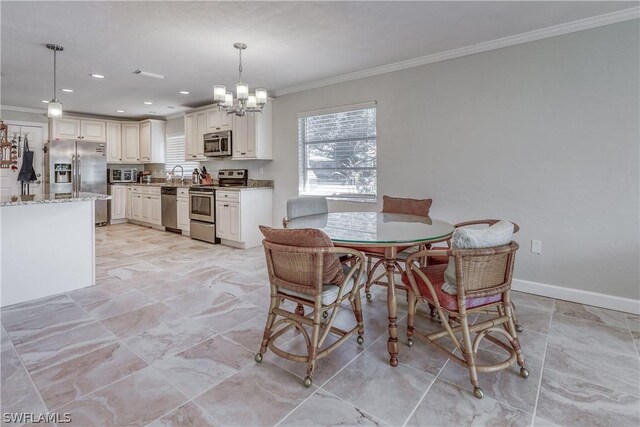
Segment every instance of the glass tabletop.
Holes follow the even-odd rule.
[[[365,245],[388,246],[405,243],[424,243],[440,241],[444,240],[450,236],[454,229],[453,225],[444,221],[427,217],[408,215],[371,212],[342,212],[302,217],[288,222],[287,228],[314,228],[321,229],[336,243],[352,243]]]

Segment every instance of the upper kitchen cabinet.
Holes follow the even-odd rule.
[[[117,122],[107,122],[106,125],[107,156],[107,163],[118,163],[122,161],[122,136],[121,123]]]
[[[106,126],[104,121],[96,120],[85,120],[69,118],[65,118],[63,119],[51,119],[49,128],[50,130],[50,139],[76,139],[99,142],[106,142]]]
[[[138,123],[122,123],[122,138],[121,142],[122,156],[122,161],[126,163],[136,163],[140,162],[140,128]]]
[[[207,111],[202,111],[200,112],[192,113],[185,115],[185,160],[207,160],[204,154],[204,141],[203,136],[207,131]]]
[[[207,133],[230,130],[232,129],[232,121],[230,116],[223,110],[222,111],[217,107],[206,110]]]
[[[139,123],[139,135],[140,149],[139,147],[140,161],[143,163],[165,163],[165,122],[158,120],[146,120]]]
[[[232,159],[261,159],[272,160],[272,109],[271,104],[267,104],[261,113],[253,113],[243,117],[233,115],[232,138]]]

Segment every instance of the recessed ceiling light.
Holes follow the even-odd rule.
[[[116,110],[117,113],[123,113],[126,111],[124,110]]]
[[[72,93],[74,92],[73,89],[64,88],[60,90],[64,91],[62,92]]]
[[[188,95],[191,93],[188,91],[181,91],[179,93],[184,95]]]
[[[42,100],[42,103],[49,103],[49,101],[47,100]]]
[[[146,105],[152,105],[152,102],[150,101],[144,101],[143,103]]]
[[[104,79],[105,77],[106,76],[99,74],[95,73],[91,73],[93,74],[90,74],[90,76],[96,78],[100,79]]]
[[[168,109],[175,109],[175,107],[173,106],[167,106]]]
[[[156,112],[154,111],[149,111],[150,114],[156,114]]]

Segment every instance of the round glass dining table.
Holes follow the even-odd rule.
[[[387,280],[387,300],[389,324],[388,350],[390,355],[390,364],[396,367],[398,363],[397,308],[395,289],[395,268],[398,249],[443,241],[451,237],[454,229],[453,225],[444,221],[428,217],[409,215],[372,212],[339,212],[303,217],[291,220],[287,224],[287,228],[311,228],[320,229],[328,235],[336,246],[341,246],[364,250],[374,247],[379,248],[384,248],[384,256]]]

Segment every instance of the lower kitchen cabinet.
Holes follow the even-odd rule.
[[[190,219],[189,215],[190,211],[189,206],[189,196],[188,189],[178,189],[177,193],[177,222],[178,228],[182,231],[184,235],[190,235]]]
[[[272,189],[244,189],[236,191],[216,191],[216,236],[221,239],[220,243],[245,249],[261,245],[262,235],[258,227],[260,225],[272,225]]]
[[[160,187],[143,187],[133,186],[132,188],[131,219],[133,220],[151,225],[162,226]]]
[[[125,218],[128,219],[132,219],[132,189],[134,189],[130,186],[126,186],[126,195],[125,214]]]
[[[126,219],[127,191],[127,187],[120,185],[113,185],[111,191],[112,200],[111,201],[111,220],[121,220]]]

